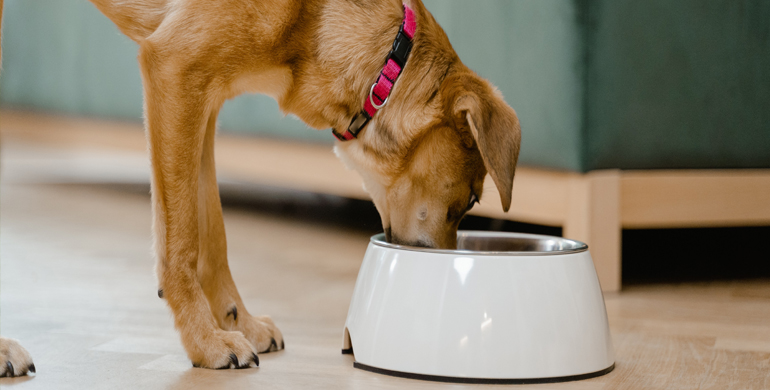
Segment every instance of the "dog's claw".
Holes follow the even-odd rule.
[[[285,348],[285,340],[282,340],[281,349],[282,350],[286,349]]]
[[[260,353],[268,353],[273,351],[277,351],[278,349],[276,340],[273,338],[271,338],[271,343],[269,347],[265,350]]]
[[[236,321],[237,321],[238,314],[237,310],[237,306],[233,306],[233,308],[227,313],[226,317],[230,316],[231,315],[233,316],[233,320]]]
[[[229,357],[231,362],[221,367],[216,368],[219,370],[228,369],[232,367],[233,366],[237,368],[238,366],[238,361],[237,356],[233,353],[231,353]]]
[[[36,368],[34,364],[34,363],[29,365],[28,370],[29,372],[36,373]]]
[[[235,369],[242,369],[249,368],[252,360],[253,360],[258,368],[259,365],[257,355],[252,353],[252,357],[245,364],[241,365],[235,353],[231,353],[229,356],[230,362],[223,366],[216,368],[218,370],[222,370],[234,368]],[[191,363],[194,368],[200,368],[201,366],[195,363]]]
[[[163,289],[159,289],[158,292],[158,297],[162,299],[164,294]]]
[[[251,367],[251,363],[252,359],[251,358],[243,364],[235,367],[237,369],[244,369],[249,368]]]

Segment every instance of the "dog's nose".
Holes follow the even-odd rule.
[[[417,240],[413,241],[405,240],[400,239],[398,236],[391,236],[388,238],[390,232],[386,232],[386,240],[390,243],[398,245],[417,247],[431,248],[435,248],[436,246],[422,240]]]
[[[435,248],[435,246],[430,244],[419,240],[412,243],[407,244],[407,245],[417,247],[431,248]]]

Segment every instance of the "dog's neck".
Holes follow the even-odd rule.
[[[359,112],[372,84],[378,76],[404,18],[403,0],[387,0],[367,2],[355,2],[347,0],[320,0],[313,8],[304,11],[304,17],[297,22],[298,34],[314,36],[311,46],[301,48],[303,57],[310,60],[291,64],[292,83],[278,100],[282,110],[296,115],[310,126],[317,129],[346,128],[353,117]],[[393,164],[406,164],[410,148],[423,135],[418,132],[428,127],[427,118],[436,118],[430,110],[439,110],[441,98],[437,96],[441,81],[451,66],[459,61],[454,51],[438,50],[439,47],[451,47],[445,34],[419,0],[407,3],[414,10],[417,27],[409,60],[393,89],[386,107],[379,111],[361,132],[356,140],[338,146],[338,154],[346,154],[342,159],[357,167],[362,176],[399,171]],[[426,86],[424,80],[438,80],[436,85]]]
[[[326,0],[313,10],[317,21],[303,33],[318,37],[310,41],[315,46],[302,48],[311,60],[291,65],[293,78],[290,89],[278,100],[282,110],[296,115],[312,127],[318,129],[347,128],[352,118],[359,112],[372,84],[380,72],[404,17],[403,2],[399,0],[391,0],[368,2],[355,2],[344,0]],[[437,67],[423,69],[413,65],[411,58],[394,87],[387,107],[377,113],[366,130],[382,126],[388,117],[409,101],[427,100],[427,96],[414,96],[409,90],[410,85],[426,76],[426,72],[438,71]],[[425,46],[431,44],[438,26],[420,1],[409,1],[408,5],[414,10],[418,26],[410,58],[424,57]],[[433,65],[437,60],[421,58],[424,64]]]

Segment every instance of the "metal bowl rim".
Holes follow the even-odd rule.
[[[572,254],[588,251],[588,245],[580,241],[554,236],[523,233],[481,231],[458,231],[458,237],[463,236],[490,237],[523,238],[541,240],[556,240],[571,243],[575,248],[550,251],[489,251],[455,250],[428,248],[394,244],[386,242],[384,233],[375,234],[370,239],[371,244],[377,246],[390,249],[418,252],[455,255],[476,256],[549,256]]]

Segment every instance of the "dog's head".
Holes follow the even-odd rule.
[[[356,141],[339,143],[335,150],[346,164],[359,172],[380,214],[388,241],[399,244],[443,248],[455,248],[458,225],[466,213],[481,199],[485,175],[489,173],[499,192],[504,211],[508,211],[511,203],[513,182],[521,138],[519,122],[515,111],[507,105],[499,91],[464,65],[453,49],[445,33],[419,0],[409,0],[417,14],[417,30],[412,51],[402,74],[396,82],[386,106],[376,114]],[[398,12],[393,15],[394,22],[402,17]],[[387,41],[391,35],[386,33],[381,40]]]
[[[378,209],[389,242],[406,245],[442,248],[455,248],[458,225],[464,216],[482,196],[484,179],[488,172],[498,188],[504,211],[508,210],[511,204],[513,179],[520,146],[520,126],[515,111],[506,104],[498,90],[457,61],[450,61],[442,77],[435,81],[423,80],[422,84],[404,86],[401,95],[410,97],[381,111],[357,141],[338,145],[337,154],[363,176],[364,184]],[[400,97],[394,93],[393,101]]]

